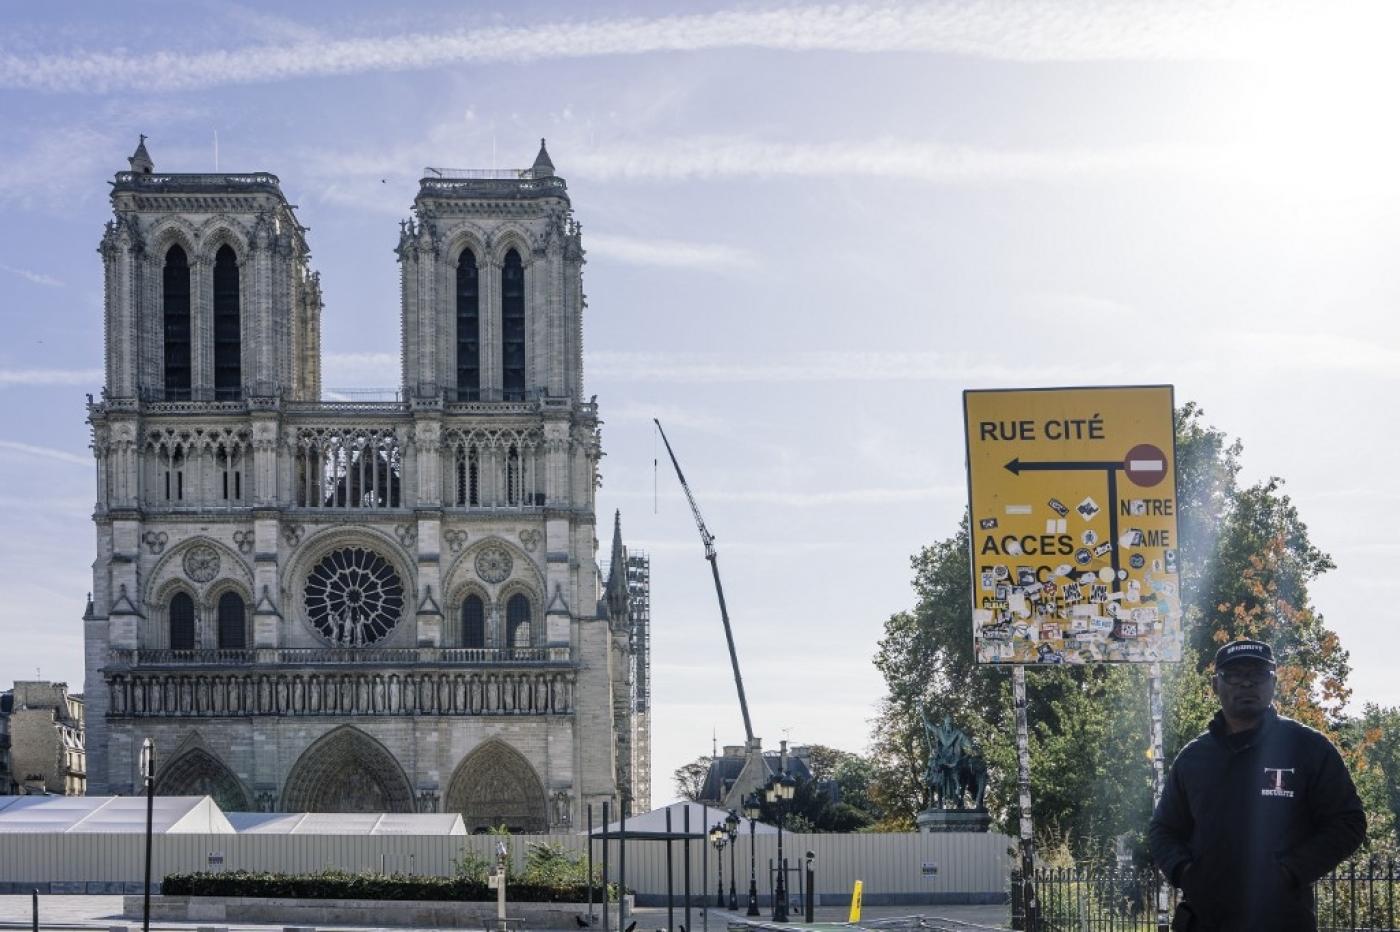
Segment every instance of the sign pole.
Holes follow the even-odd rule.
[[[1164,733],[1164,705],[1161,662],[1150,663],[1148,680],[1149,688],[1150,735],[1154,785],[1154,807],[1160,800],[1165,788]],[[1157,890],[1157,932],[1168,932],[1170,925],[1170,906],[1171,890],[1170,881],[1164,876],[1160,876]]]
[[[1039,932],[1039,904],[1035,893],[1033,828],[1031,802],[1030,766],[1026,679],[1025,666],[1018,664],[1012,667],[1013,700],[1015,712],[1016,736],[1018,767],[1018,802],[1020,813],[1019,823],[1022,883],[1020,892],[1022,909],[1028,932]]]

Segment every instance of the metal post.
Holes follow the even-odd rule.
[[[618,919],[617,928],[622,929],[628,917],[625,912],[626,902],[626,841],[627,837],[626,824],[627,806],[622,804],[619,808],[620,817],[619,862],[619,884]]]
[[[593,849],[594,840],[593,829],[593,807],[590,802],[586,807],[587,815],[587,886],[588,920],[590,925],[594,922],[593,905],[593,888],[594,884]]]
[[[1039,906],[1035,891],[1033,826],[1031,804],[1030,767],[1025,666],[1017,664],[1012,669],[1013,700],[1015,715],[1018,768],[1018,803],[1020,811],[1019,823],[1022,883],[1020,891],[1027,932],[1039,932]]]
[[[1160,800],[1165,788],[1164,733],[1164,703],[1162,685],[1162,672],[1160,662],[1150,663],[1148,680],[1149,690],[1150,732],[1153,767],[1154,786],[1153,801],[1155,806]],[[1163,875],[1159,875],[1157,887],[1157,932],[1169,932],[1171,890],[1170,881]]]
[[[755,820],[750,817],[750,870],[749,899],[747,915],[752,917],[760,915],[756,882],[755,845]]]
[[[730,864],[729,902],[727,907],[732,911],[736,911],[738,907],[735,883],[735,849],[737,846],[737,834],[729,836]]]
[[[805,860],[806,869],[804,903],[805,907],[805,923],[814,923],[814,874],[815,854],[811,851],[807,851]]]
[[[716,851],[717,883],[716,906],[721,909],[725,906],[724,897],[723,871],[722,868],[723,860],[722,856],[723,846],[723,841],[718,839],[713,842]]]
[[[497,928],[503,932],[506,928],[507,863],[509,855],[504,842],[498,840],[497,847],[497,911],[498,923]]]
[[[37,888],[34,888],[32,892],[32,928],[33,932],[39,932],[39,894]]]
[[[702,804],[701,837],[701,864],[700,868],[701,878],[701,909],[702,921],[701,925],[704,932],[708,932],[708,912],[709,902],[705,890],[707,882],[708,868],[708,853],[709,847],[708,840],[705,834],[705,828],[708,824],[708,807]]]
[[[672,824],[672,813],[670,805],[666,807],[665,824],[667,837],[665,843],[666,867],[667,912],[667,932],[674,932],[673,875]]]
[[[778,863],[773,918],[774,922],[785,922],[789,920],[787,908],[786,881],[785,877],[786,865],[783,855],[783,836],[785,819],[786,801],[781,799],[778,802]]]
[[[602,838],[602,926],[603,932],[607,932],[609,928],[608,881],[608,841],[610,818],[610,801],[604,800],[602,804],[603,833]]]
[[[690,826],[690,814],[689,803],[685,803],[683,811],[683,830],[685,838],[683,846],[684,894],[685,929],[689,931],[692,927],[691,906],[691,849]]]
[[[146,784],[147,803],[145,853],[145,879],[143,891],[143,932],[149,932],[150,924],[150,899],[152,860],[152,835],[155,755],[153,742],[148,738],[143,741],[142,756],[143,774]]]

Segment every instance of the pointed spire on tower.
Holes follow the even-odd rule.
[[[146,136],[140,133],[138,145],[133,155],[129,157],[130,170],[135,173],[146,174],[152,174],[154,166],[145,145]]]
[[[628,591],[627,578],[626,553],[622,541],[619,509],[615,513],[615,518],[609,574],[605,594],[605,600],[614,621],[624,621],[626,616]]]
[[[535,178],[545,178],[554,176],[555,170],[545,145],[545,138],[542,137],[539,151],[531,169],[531,175]]]

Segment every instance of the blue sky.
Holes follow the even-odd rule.
[[[100,388],[102,275],[95,248],[108,212],[107,183],[144,132],[158,170],[201,171],[220,169],[274,171],[305,222],[326,295],[323,338],[327,387],[392,386],[397,368],[397,220],[406,216],[423,167],[528,166],[543,135],[584,226],[587,382],[606,419],[600,515],[621,507],[628,542],[653,554],[656,799],[669,798],[674,767],[742,734],[708,573],[689,513],[669,471],[654,475],[653,415],[665,423],[717,540],[755,723],[760,735],[862,749],[882,684],[868,661],[887,615],[911,605],[909,555],[952,531],[965,504],[959,392],[966,387],[1169,382],[1245,445],[1246,479],[1283,475],[1315,538],[1339,563],[1313,594],[1352,654],[1356,700],[1400,703],[1390,652],[1388,587],[1400,550],[1387,524],[1400,507],[1394,472],[1400,449],[1390,398],[1400,385],[1398,133],[1389,100],[1400,71],[1386,45],[1400,21],[1385,4],[1048,2],[825,5],[186,3],[57,4],[5,10],[0,38],[0,212],[0,483],[0,555],[10,571],[0,683],[35,674],[82,683],[80,616],[90,577],[93,480],[81,402]]]

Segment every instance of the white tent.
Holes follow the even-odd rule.
[[[143,796],[0,796],[0,834],[31,833],[145,833],[147,799]],[[152,819],[152,834],[234,834],[233,826],[210,797],[187,797],[157,796],[154,800]]]
[[[705,835],[715,823],[725,821],[729,811],[716,806],[707,806],[696,802],[680,801],[626,819],[627,833],[664,833],[666,829],[666,812],[671,812],[671,832],[682,833],[685,825],[685,810],[689,810],[689,827],[692,834]],[[778,830],[776,826],[754,821],[753,828],[754,834],[776,834]],[[738,829],[740,835],[749,835],[751,821],[739,814],[740,819]],[[621,831],[621,820],[610,823],[606,828],[609,834]],[[604,832],[603,826],[599,825],[594,828],[593,835]],[[599,810],[595,808],[594,815],[600,815]]]
[[[454,836],[467,834],[461,814],[345,813],[281,813],[229,812],[226,816],[238,834],[357,835],[373,835]]]

